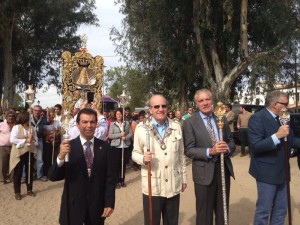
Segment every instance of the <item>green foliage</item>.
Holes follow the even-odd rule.
[[[149,97],[150,86],[148,81],[148,77],[139,69],[128,68],[124,67],[118,67],[110,69],[106,72],[105,77],[105,83],[111,83],[109,90],[109,95],[115,99],[117,99],[121,95],[123,90],[125,90],[126,94],[130,96],[129,106],[132,110],[136,107],[144,107]]]
[[[115,43],[117,51],[129,65],[138,65],[145,73],[151,83],[151,93],[159,92],[165,95],[168,99],[181,102],[191,99],[196,89],[203,87],[211,88],[217,92],[223,92],[219,96],[225,98],[230,96],[232,101],[236,85],[240,89],[244,89],[243,76],[252,82],[254,89],[256,80],[263,78],[273,85],[277,81],[282,80],[286,78],[282,65],[283,60],[289,58],[286,47],[294,40],[298,43],[299,38],[294,36],[299,30],[299,0],[277,1],[265,0],[267,1],[256,0],[248,2],[248,12],[246,24],[248,50],[249,56],[241,53],[241,0],[214,1],[210,0],[172,0],[118,0],[117,3],[121,5],[121,11],[125,16],[123,23],[124,31],[118,31],[114,28],[111,32],[112,39]],[[245,62],[240,72],[236,69]],[[217,58],[220,62],[212,61]],[[199,30],[200,35],[194,31]],[[229,87],[233,90],[228,92]]]
[[[30,83],[35,88],[39,88],[44,84],[53,84],[59,88],[61,86],[59,78],[60,70],[60,64],[59,62],[61,54],[64,50],[79,51],[79,37],[75,35],[77,30],[81,24],[86,24],[97,25],[98,20],[92,10],[95,9],[95,0],[72,0],[68,1],[54,0],[15,0],[13,1],[7,0],[0,3],[0,20],[5,22],[0,24],[0,46],[2,46],[3,35],[5,35],[9,22],[13,22],[12,50],[13,58],[13,65],[14,83],[22,87]],[[7,54],[0,48],[1,54]],[[13,21],[8,19],[13,17]],[[3,59],[0,58],[1,64]]]
[[[25,107],[25,103],[24,100],[19,94],[15,93],[14,98],[14,103],[13,107],[16,109],[24,108]]]
[[[182,99],[186,100],[190,92],[190,87],[199,86],[199,83],[194,82],[194,77],[200,78],[199,66],[196,63],[195,58],[197,54],[196,44],[194,38],[192,19],[193,14],[192,9],[193,4],[192,0],[186,1],[173,0],[175,1],[159,0],[148,1],[135,0],[131,1],[118,1],[121,5],[121,11],[125,16],[123,23],[125,29],[121,32],[115,29],[111,30],[111,37],[116,45],[116,50],[130,66],[142,68],[143,72],[151,84],[150,93],[159,93],[163,94],[169,99]]]

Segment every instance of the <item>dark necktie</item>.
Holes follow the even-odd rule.
[[[207,121],[207,127],[206,127],[208,131],[210,137],[213,145],[216,143],[216,140],[213,128],[211,122],[211,117],[206,117]]]
[[[91,149],[91,146],[92,142],[90,141],[86,141],[85,143],[86,147],[86,151],[84,152],[86,152],[86,156],[89,162],[86,162],[89,164],[87,165],[91,167],[93,162],[93,157]]]
[[[275,119],[277,122],[280,127],[281,125],[281,123],[279,119],[279,116],[276,116]]]

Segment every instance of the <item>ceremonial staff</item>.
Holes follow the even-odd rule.
[[[29,135],[31,134],[32,136],[32,132],[31,117],[31,106],[33,102],[34,98],[35,91],[32,89],[32,85],[28,85],[28,89],[24,92],[25,96],[25,101],[28,105],[29,121]],[[30,172],[31,174],[31,147],[29,150],[28,168],[28,178],[27,183],[30,184],[31,177]],[[31,145],[31,143],[28,143],[28,145]]]
[[[65,169],[66,167],[65,174],[65,197],[66,215],[66,224],[69,225],[70,225],[70,210],[69,191],[69,153],[67,153],[65,157]],[[64,128],[65,132],[65,133],[63,136],[63,140],[67,140],[68,141],[70,137],[69,131],[70,117],[69,113],[66,109],[64,112],[64,119],[62,123],[62,127]]]
[[[221,175],[222,193],[223,203],[224,221],[224,225],[228,225],[229,224],[228,221],[227,206],[226,201],[227,203],[226,194],[226,186],[225,179],[224,160],[224,153],[221,153],[220,155],[221,169]],[[217,117],[218,122],[217,122],[219,137],[220,141],[223,141],[223,131],[222,131],[224,124],[222,120],[226,112],[223,106],[223,104],[222,102],[218,102],[214,112]]]
[[[123,121],[123,131],[125,134],[125,109],[124,109],[128,102],[127,103],[128,98],[127,94],[126,96],[124,89],[122,93],[120,96],[117,97],[120,99],[120,106],[122,107],[123,111],[122,115]],[[123,179],[124,177],[123,173],[124,173],[124,144],[122,146],[122,153],[121,170],[121,178]],[[120,138],[122,139],[122,137]],[[120,140],[122,141],[124,140]]]
[[[291,206],[290,191],[290,175],[289,160],[290,156],[289,151],[287,139],[287,137],[284,138],[285,162],[285,174],[287,189],[288,210],[288,217],[289,225],[292,225]],[[288,109],[283,109],[280,114],[279,117],[279,118],[281,125],[288,125],[288,124],[290,120],[290,115],[287,110]]]
[[[53,129],[54,131],[52,143],[53,144],[52,149],[52,164],[53,166],[54,158],[55,144],[56,129],[54,127]]]
[[[149,225],[152,225],[152,195],[151,178],[151,162],[149,162],[147,163],[148,177],[148,201]],[[150,121],[150,116],[147,116],[143,122],[143,126],[146,130],[146,136],[147,152],[150,152],[150,132],[151,128]]]

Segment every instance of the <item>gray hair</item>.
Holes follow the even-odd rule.
[[[208,93],[209,97],[212,98],[212,94],[211,91],[205,88],[202,89],[198,90],[197,90],[194,96],[194,100],[196,103],[196,97],[201,93]]]
[[[276,102],[279,101],[280,97],[285,96],[283,97],[287,97],[287,94],[284,93],[278,90],[273,90],[275,91],[268,92],[266,96],[265,102],[265,106],[267,107]]]

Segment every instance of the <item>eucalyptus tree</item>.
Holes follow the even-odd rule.
[[[280,61],[285,54],[284,48],[299,31],[298,27],[299,21],[299,0],[274,1],[268,0],[255,0],[249,1],[245,0],[125,0],[118,0],[117,3],[121,4],[121,11],[125,15],[122,32],[112,31],[113,39],[117,46],[117,51],[122,54],[124,59],[131,64],[136,63],[149,72],[147,74],[153,78],[152,85],[155,90],[162,90],[170,94],[171,90],[181,96],[194,92],[194,89],[203,86],[212,90],[217,99],[228,100],[233,86],[241,76],[270,76],[270,82],[280,71]]]
[[[150,86],[149,77],[145,75],[143,71],[138,68],[132,69],[134,68],[119,67],[112,68],[105,73],[105,83],[110,86],[109,91],[109,95],[117,100],[119,95],[121,95],[123,90],[130,96],[129,103],[130,108],[134,109],[136,107],[144,107],[147,103],[147,99],[149,99],[150,90]]]
[[[146,1],[138,0],[131,1],[118,1],[121,5],[121,11],[125,16],[123,21],[124,31],[119,31],[114,28],[110,34],[117,47],[116,50],[130,66],[141,68],[151,84],[150,89],[150,93],[162,93],[170,100],[178,101],[182,107],[187,101],[188,96],[192,94],[191,90],[198,87],[199,83],[195,82],[195,78],[201,81],[200,72],[200,67],[196,65],[197,49],[192,21],[193,14],[192,7],[192,1],[185,1],[175,0],[171,1],[161,0]]]
[[[49,0],[5,0],[0,3],[0,42],[3,58],[3,76],[0,90],[3,90],[3,98],[13,102],[13,95],[15,91],[16,84],[22,87],[28,84],[32,84],[35,88],[40,87],[44,84],[53,84],[60,88],[60,82],[58,81],[59,73],[59,61],[62,51],[66,49],[71,50],[78,50],[80,38],[75,34],[81,24],[90,24],[97,25],[98,20],[92,11],[95,7],[95,0],[77,0],[71,1]]]

